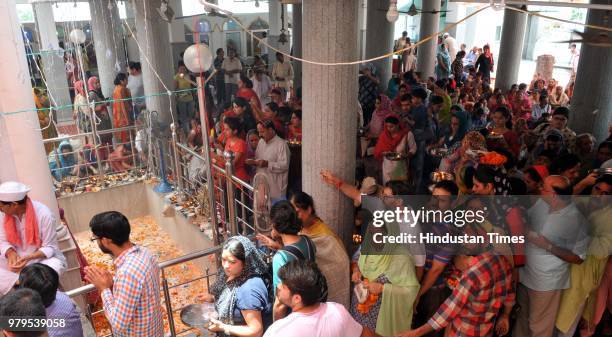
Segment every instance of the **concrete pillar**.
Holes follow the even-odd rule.
[[[268,18],[269,25],[269,30],[267,38],[269,45],[275,48],[279,47],[278,39],[280,35],[281,25],[280,15],[282,6],[279,0],[269,0],[269,20]],[[270,68],[271,68],[276,59],[275,56],[276,52],[268,47],[268,59]]]
[[[509,9],[505,9],[502,30],[500,49],[495,77],[495,88],[501,88],[504,93],[510,89],[511,85],[518,82],[518,78],[520,65],[527,22],[527,14],[519,12]]]
[[[125,22],[130,25],[134,34],[134,37],[127,28],[126,31],[126,38],[125,38],[127,49],[128,61],[133,61],[135,62],[140,61],[140,52],[137,45],[136,40],[138,34],[136,30],[135,18],[134,9],[131,3],[126,2],[125,9],[126,7],[126,18]]]
[[[302,175],[304,190],[314,198],[319,216],[336,231],[347,245],[351,240],[353,221],[353,206],[351,201],[332,187],[325,185],[321,180],[320,173],[321,169],[329,169],[346,181],[354,181],[357,119],[358,66],[318,66],[305,63],[303,67],[303,130],[304,137],[302,153]],[[353,0],[309,0],[303,2],[303,53],[305,59],[327,62],[354,61],[358,57],[357,40],[357,18],[358,2]]]
[[[174,100],[166,95],[150,96],[166,92],[166,90],[174,90],[173,77],[175,67],[172,63],[172,57],[170,44],[168,40],[168,24],[162,20],[156,10],[161,5],[161,0],[133,0],[139,43],[142,48],[141,52],[142,74],[143,78],[144,92],[146,96],[146,105],[149,111],[158,111],[159,121],[164,127],[168,127],[173,120],[170,114],[170,108],[171,106],[175,120],[177,120],[177,113]]]
[[[292,17],[293,37],[293,55],[302,58],[302,4],[294,4],[293,7]],[[302,86],[302,62],[291,62],[294,70],[294,87],[298,88]]]
[[[571,112],[569,125],[577,134],[587,132],[592,133],[599,142],[608,137],[608,127],[612,122],[612,76],[612,48],[598,47],[583,43],[581,49],[574,94],[571,100]],[[612,28],[612,21],[603,10],[593,10],[589,9],[586,22],[588,24]],[[589,34],[598,35],[601,31],[585,27],[585,33]],[[607,0],[591,0],[591,4],[608,4]]]
[[[430,76],[434,76],[434,72],[436,57],[437,37],[434,38],[419,46],[417,54],[417,71],[421,72],[421,78],[424,80]],[[435,13],[436,14],[426,12],[438,11],[440,10],[440,1],[423,1],[422,9],[425,13],[421,13],[419,40],[429,36],[437,32],[439,28],[439,24],[440,16],[439,12]]]
[[[389,0],[367,0],[367,19],[366,42],[366,49],[365,56],[367,59],[389,53],[393,51],[394,39],[394,23],[389,22],[386,18],[386,10],[380,10],[389,8]],[[391,77],[392,73],[392,58],[390,57],[373,62],[376,69],[376,74],[380,82],[379,88],[384,92]]]
[[[169,30],[169,37],[171,43],[186,43],[185,36],[185,30],[184,21],[181,19],[175,19],[170,23]],[[182,0],[170,0],[169,4],[173,9],[175,14],[175,18],[182,16]]]
[[[367,7],[367,0],[359,0],[358,21],[358,42],[359,58],[364,60],[365,56],[366,41]]]
[[[49,207],[58,220],[59,216],[57,202],[53,189],[52,180],[43,144],[37,115],[33,98],[29,71],[21,31],[15,28],[19,26],[14,0],[0,1],[0,50],[7,51],[0,60],[0,112],[0,145],[0,181],[19,181],[29,185],[32,189],[29,195]],[[9,113],[16,111],[25,111],[17,113]]]
[[[65,106],[72,104],[68,87],[73,84],[68,84],[65,65],[62,54],[50,52],[59,50],[59,44],[52,6],[52,2],[36,2],[32,4],[38,32],[44,76],[47,83],[47,87],[50,97],[51,95],[56,102],[50,101],[57,106]],[[67,108],[56,112],[58,122],[72,122],[72,108]],[[71,33],[68,30],[67,34]],[[15,29],[16,26],[11,29]]]
[[[105,0],[90,0],[91,21],[99,77],[102,91],[105,97],[111,97],[114,89],[114,79],[117,73],[122,72],[126,72],[127,64],[125,49],[123,43],[121,30],[122,28],[117,6],[108,7],[109,2]]]

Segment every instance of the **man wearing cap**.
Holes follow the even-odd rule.
[[[39,202],[30,199],[27,195],[31,188],[19,182],[6,182],[0,185],[0,293],[4,294],[9,291],[18,279],[18,273],[27,265],[38,262],[49,266],[61,275],[66,267],[66,261],[57,244],[56,231],[57,221],[48,207]]]

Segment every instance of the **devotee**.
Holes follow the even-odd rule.
[[[7,319],[13,318],[16,319],[22,319],[26,317],[45,317],[45,309],[40,295],[35,290],[25,288],[13,291],[0,298],[0,317]],[[23,329],[17,329],[14,331],[9,327],[3,327],[2,332],[7,337],[49,337],[46,327],[41,331],[23,331]]]
[[[557,86],[554,91],[551,92],[550,97],[550,104],[556,108],[556,107],[561,106],[567,106],[569,103],[569,98],[565,92],[563,91],[563,87],[561,86]]]
[[[440,44],[438,47],[437,56],[437,63],[435,68],[436,78],[437,80],[446,79],[450,77],[451,71],[451,57],[449,53],[444,44]]]
[[[283,107],[285,106],[285,102],[283,96],[282,90],[279,88],[273,87],[273,88],[270,92],[270,103],[275,103],[279,107]]]
[[[292,111],[290,123],[287,128],[287,139],[300,142],[302,141],[302,119],[301,110]]]
[[[401,337],[417,337],[446,328],[448,336],[491,336],[495,333],[503,337],[508,331],[510,314],[515,302],[515,295],[513,287],[511,265],[506,257],[494,253],[484,245],[461,246],[454,259],[454,266],[461,271],[460,277],[450,296],[444,302],[428,322],[413,330],[397,335]]]
[[[482,79],[486,84],[491,82],[490,78],[490,74],[494,69],[494,61],[492,53],[490,51],[490,46],[486,44],[483,48],[483,53],[479,55],[476,61],[475,66],[476,72],[482,75]]]
[[[385,185],[388,181],[395,180],[407,181],[409,177],[408,164],[408,159],[412,157],[417,152],[417,147],[414,136],[410,130],[405,128],[401,125],[398,117],[392,114],[386,117],[384,121],[384,129],[377,141],[374,151],[374,157],[380,162],[382,162],[382,181]],[[400,157],[391,159],[387,158],[387,154],[395,153],[400,155]]]
[[[385,118],[392,114],[391,105],[391,100],[385,95],[381,94],[376,98],[375,105],[375,109],[371,119],[367,126],[368,132],[368,136],[374,139],[379,137],[384,128],[384,124]]]
[[[455,57],[459,51],[458,44],[455,38],[451,36],[447,31],[445,34],[444,32],[442,39],[445,46],[445,48],[448,52],[451,58],[451,62],[454,62],[455,58]]]
[[[89,100],[93,105],[96,116],[99,120],[99,124],[97,124],[97,130],[100,131],[107,130],[112,128],[111,118],[108,109],[109,104],[103,94],[101,88],[100,82],[98,78],[93,76],[88,79]],[[100,150],[101,159],[106,159],[108,148],[112,143],[112,134],[108,133],[108,134],[99,135],[100,143],[103,146]]]
[[[33,93],[35,105],[39,122],[39,126],[42,134],[43,140],[57,137],[57,130],[54,122],[51,120],[50,109],[49,110],[50,105],[48,97],[44,93],[43,89],[37,88],[33,88]],[[53,143],[44,143],[46,153],[48,154],[52,151],[53,147]]]
[[[535,128],[534,131],[536,134],[543,135],[547,132],[546,131],[553,128],[560,131],[563,136],[563,141],[567,149],[571,149],[575,141],[576,133],[567,126],[568,123],[570,110],[566,107],[558,107],[552,111],[552,117],[550,123],[544,123]]]
[[[51,170],[51,174],[56,181],[60,182],[66,177],[78,175],[79,169],[77,161],[77,157],[73,148],[69,141],[70,140],[65,140],[60,143],[59,147],[51,152],[48,157],[49,167]]]
[[[134,111],[137,118],[140,113],[146,106],[146,100],[144,97],[144,90],[142,74],[141,63],[139,62],[129,62],[128,71],[129,72],[127,88],[130,90],[131,95],[133,98],[132,103],[134,107]]]
[[[464,61],[466,69],[474,68],[479,55],[478,52],[478,47],[474,46],[467,55]]]
[[[89,225],[93,235],[91,240],[96,241],[101,251],[112,256],[114,260],[115,272],[114,277],[108,270],[95,266],[88,266],[85,270],[85,280],[93,284],[100,293],[102,298],[104,313],[110,325],[114,336],[140,336],[163,337],[164,333],[160,295],[160,272],[157,259],[149,250],[130,241],[130,225],[128,219],[121,213],[113,211],[96,214],[91,220]]]
[[[555,158],[550,165],[549,168],[551,174],[563,176],[569,180],[570,184],[574,185],[577,181],[580,175],[580,167],[581,163],[579,158],[573,154],[565,154]]]
[[[276,54],[276,62],[273,67],[272,72],[272,78],[274,81],[274,86],[283,90],[282,98],[285,100],[286,96],[290,89],[292,85],[294,74],[293,68],[290,62],[285,62],[284,55],[278,51]]]
[[[378,85],[381,83],[374,73],[375,67],[370,63],[365,64],[361,64],[360,67],[358,80],[359,84],[359,88],[358,99],[363,111],[363,118],[365,124],[369,123],[375,109],[375,105],[378,95]]]
[[[609,257],[612,253],[612,227],[609,220],[612,216],[612,204],[609,199],[612,192],[612,174],[605,174],[596,179],[590,198],[578,198],[577,205],[588,216],[590,241],[587,250],[585,261],[581,264],[571,264],[570,269],[570,287],[562,291],[560,304],[556,320],[556,326],[559,332],[558,337],[572,337],[584,312],[587,323],[585,330],[592,330],[598,324],[593,324],[594,305],[596,301],[596,291],[602,281]]]
[[[221,257],[223,269],[212,286],[209,294],[205,298],[206,302],[215,302],[215,309],[218,314],[218,319],[213,319],[212,324],[208,327],[208,331],[217,332],[217,336],[261,336],[266,329],[271,323],[272,306],[270,297],[271,289],[269,270],[265,255],[245,236],[234,236],[224,243]]]
[[[425,154],[427,142],[431,141],[434,137],[434,134],[428,118],[427,109],[425,105],[425,101],[427,98],[427,92],[422,87],[418,87],[412,90],[412,107],[410,111],[410,114],[414,122],[410,124],[417,146],[417,151],[415,155],[415,159],[412,162],[412,170],[414,173],[414,182],[417,192],[423,187],[423,182],[425,159]]]
[[[233,48],[228,48],[228,57],[223,59],[221,67],[225,76],[224,80],[225,86],[225,97],[224,101],[229,103],[236,94],[238,90],[238,82],[240,74],[242,71],[242,65],[240,59],[236,56],[236,52]]]
[[[531,116],[532,121],[536,121],[546,114],[546,116],[550,115],[551,111],[551,106],[549,103],[549,96],[545,95],[540,95],[538,104],[533,105]]]
[[[246,164],[256,167],[257,173],[263,172],[268,178],[270,189],[270,197],[273,201],[285,199],[288,181],[288,174],[290,155],[290,151],[286,141],[277,136],[273,121],[268,120],[257,123],[257,128],[260,138],[255,154],[255,160],[246,160]]]
[[[459,51],[451,65],[452,74],[455,81],[459,83],[464,81],[463,63],[463,59],[465,56],[465,51]]]
[[[271,80],[265,72],[264,70],[256,69],[254,75],[251,79],[253,85],[253,89],[257,95],[261,104],[266,104],[270,102],[269,92],[272,88]]]
[[[246,169],[245,161],[247,154],[247,146],[246,141],[242,138],[240,136],[242,130],[240,120],[236,117],[224,117],[225,146],[224,151],[230,151],[235,155],[232,164],[233,174],[240,179],[246,182],[250,181],[250,177]]]
[[[253,82],[249,78],[245,76],[241,76],[238,82],[238,92],[236,93],[236,97],[241,97],[246,99],[247,101],[252,102],[253,99],[257,107],[261,108],[261,102],[257,93],[253,89]]]
[[[225,108],[231,101],[226,101],[225,92],[225,75],[223,67],[224,57],[224,52],[223,48],[218,48],[216,51],[216,56],[213,61],[213,65],[216,72],[214,82],[217,103],[221,108]]]
[[[61,276],[67,267],[66,261],[58,246],[56,234],[57,221],[48,207],[41,203],[30,198],[26,195],[31,189],[30,187],[18,182],[9,181],[0,184],[0,222],[4,225],[0,226],[0,294],[6,294],[13,286],[18,278],[18,274],[25,266],[35,263],[42,263],[52,268]]]
[[[73,120],[75,120],[79,132],[84,133],[91,132],[92,130],[90,111],[87,95],[85,87],[84,82],[79,80],[74,83],[74,87],[76,93],[73,106]]]
[[[487,147],[493,147],[497,146],[506,148],[511,151],[514,156],[518,156],[521,145],[517,134],[512,129],[512,122],[511,120],[512,116],[509,110],[506,106],[497,107],[492,114],[493,126],[487,138]]]
[[[514,327],[513,336],[518,337],[548,337],[552,336],[560,302],[562,290],[570,287],[570,264],[580,264],[584,262],[588,241],[588,237],[586,233],[585,219],[571,199],[572,189],[569,179],[556,175],[552,175],[544,179],[541,198],[528,210],[529,222],[533,230],[528,231],[526,250],[526,263],[524,267],[519,269],[519,283],[517,293],[517,301],[521,308]]]
[[[231,111],[227,111],[224,113],[225,117],[236,117],[240,119],[244,131],[245,130],[249,130],[257,128],[257,122],[252,109],[252,106],[249,101],[241,97],[236,97],[233,103]]]
[[[131,150],[132,152],[131,144],[121,144],[116,146],[113,152],[109,154],[108,159],[109,164],[112,172],[121,172],[129,170],[133,168],[134,159]]]
[[[113,115],[112,119],[114,128],[119,128],[126,127],[130,125],[131,112],[130,93],[126,86],[127,86],[127,75],[124,73],[118,73],[115,78],[114,83],[115,87],[113,93],[113,101],[112,105]],[[130,141],[129,135],[129,131],[122,131],[114,133],[116,143],[126,143]]]
[[[179,61],[178,66],[177,73],[174,77],[174,87],[177,92],[176,95],[178,120],[179,126],[184,134],[189,133],[189,124],[195,113],[195,102],[191,88],[197,87],[197,83],[192,80],[188,71],[183,61]]]
[[[56,326],[51,323],[48,327],[48,333],[50,337],[83,337],[83,329],[79,311],[73,301],[63,292],[58,290],[59,284],[59,276],[57,272],[48,266],[40,263],[35,263],[24,268],[19,275],[19,287],[35,290],[40,296],[46,311],[46,319],[62,320],[64,324]]]
[[[527,194],[532,196],[541,194],[541,190],[543,187],[543,180],[549,175],[547,167],[542,165],[535,165],[528,168],[523,171],[523,177],[527,187]]]
[[[345,307],[339,304],[329,300],[326,278],[315,263],[297,260],[292,261],[280,268],[279,273],[280,283],[277,290],[277,296],[280,302],[291,309],[291,314],[273,323],[263,337],[282,337],[286,336],[299,337],[368,337],[378,336],[368,328],[361,325],[353,319]]]

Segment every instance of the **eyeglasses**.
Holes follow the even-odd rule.
[[[94,236],[91,237],[90,240],[92,242],[96,241],[101,239],[101,238],[94,235]]]

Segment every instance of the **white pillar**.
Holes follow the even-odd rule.
[[[520,63],[522,58],[523,44],[525,35],[527,20],[527,14],[508,9],[504,9],[504,16],[500,49],[497,65],[495,78],[495,88],[500,88],[505,93],[512,85],[518,82]]]
[[[359,58],[364,60],[365,56],[366,40],[367,8],[367,0],[359,0],[358,19],[358,42]]]
[[[130,25],[134,34],[134,37],[127,28],[126,31],[126,43],[127,47],[128,61],[136,62],[140,61],[140,52],[137,45],[136,41],[138,34],[136,28],[134,10],[133,6],[127,1],[125,6],[126,10],[126,18],[125,22]]]
[[[303,53],[302,52],[302,4],[294,4],[293,7],[292,17],[293,37],[293,55],[301,58]],[[302,62],[292,62],[294,70],[294,87],[298,88],[302,86]]]
[[[429,36],[435,33],[439,30],[439,22],[440,16],[439,12],[440,8],[440,1],[430,0],[432,1],[423,1],[422,11],[426,13],[421,13],[419,40]],[[437,37],[433,38],[419,46],[417,54],[417,71],[421,72],[421,78],[424,80],[434,75],[434,70],[436,57]],[[432,12],[437,11],[435,14],[426,12]]]
[[[281,26],[280,14],[281,12],[281,5],[280,1],[276,0],[269,0],[269,20],[268,18],[269,25],[269,29],[267,38],[269,44],[273,47],[278,48],[279,45],[278,40],[280,34]],[[268,51],[268,60],[271,68],[276,59],[275,56],[276,52],[269,48]]]
[[[32,4],[38,32],[39,36],[40,49],[43,66],[44,77],[47,83],[47,88],[50,95],[56,101],[51,103],[60,106],[64,106],[72,104],[68,87],[70,85],[67,80],[65,65],[62,54],[50,52],[59,50],[59,44],[56,27],[53,15],[52,2],[37,2]],[[57,122],[72,122],[72,109],[68,108],[57,111]],[[17,29],[18,24],[11,29]]]
[[[612,76],[612,48],[599,47],[582,43],[574,93],[571,102],[571,110],[569,127],[578,133],[588,132],[593,134],[599,143],[608,137],[608,128],[612,121]],[[612,28],[612,22],[605,11],[588,9],[586,24]],[[602,31],[585,27],[585,33],[596,35]],[[607,0],[591,0],[591,4],[608,4]]]
[[[156,10],[161,5],[161,0],[133,0],[138,38],[140,45],[143,49],[141,53],[142,72],[145,96],[149,96],[146,100],[146,105],[148,110],[158,112],[159,122],[168,128],[173,119],[170,113],[170,107],[172,107],[174,118],[176,121],[177,114],[173,98],[171,103],[168,95],[150,96],[166,92],[165,86],[170,90],[174,90],[173,78],[174,66],[172,63],[172,57],[170,44],[168,40],[168,24],[162,20]]]
[[[319,216],[336,231],[347,245],[351,242],[354,208],[351,201],[335,189],[322,183],[320,173],[321,169],[329,169],[346,181],[354,181],[356,157],[358,71],[358,66],[318,66],[305,63],[303,67],[303,126],[302,173],[304,190],[314,198]],[[353,0],[309,0],[303,2],[303,54],[305,59],[326,62],[352,61],[358,58],[357,39],[357,20],[358,2]]]
[[[102,91],[105,97],[111,97],[114,89],[114,79],[117,73],[122,72],[126,72],[127,66],[127,62],[121,32],[122,27],[117,6],[108,7],[109,2],[105,0],[90,0],[91,22],[99,77]]]
[[[28,195],[49,207],[55,216],[59,219],[58,205],[54,192],[51,175],[42,141],[42,137],[33,99],[30,75],[26,59],[24,46],[16,11],[15,0],[0,1],[0,50],[8,51],[0,59],[0,109],[3,113],[0,116],[0,181],[19,181],[31,186],[32,190]],[[16,111],[25,111],[17,113],[9,113]]]
[[[375,57],[392,52],[394,41],[394,23],[389,22],[386,18],[386,11],[382,10],[389,7],[389,0],[368,0],[367,5],[368,12],[367,17],[366,44],[366,48],[365,57],[369,59]],[[385,91],[392,74],[392,58],[389,57],[384,59],[373,62],[376,69],[376,74],[380,82],[379,88]]]
[[[186,43],[185,36],[185,30],[184,21],[181,19],[173,19],[169,26],[169,33],[170,43]],[[182,16],[182,0],[170,0],[169,4],[172,8],[175,14],[175,18]]]

